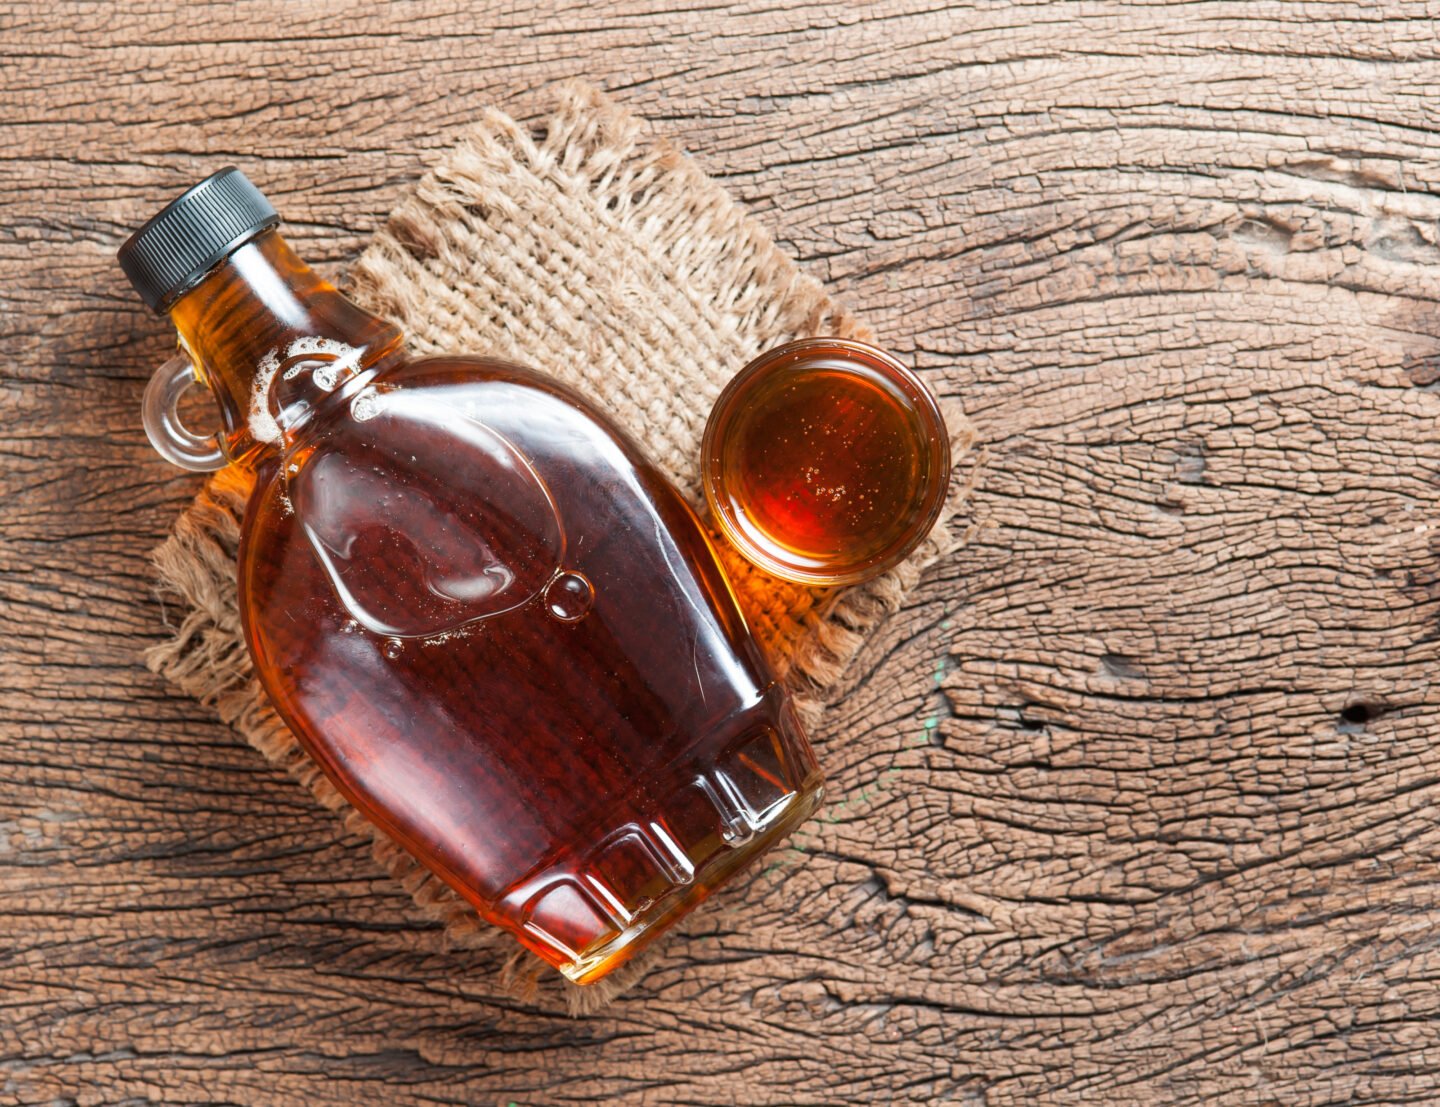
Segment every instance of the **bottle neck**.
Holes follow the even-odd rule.
[[[382,361],[398,355],[403,336],[397,327],[359,308],[304,264],[275,230],[266,230],[240,247],[169,308],[170,317],[197,370],[218,401],[222,419],[221,444],[227,459],[249,467],[273,451],[285,452],[318,407],[334,394],[351,392]]]

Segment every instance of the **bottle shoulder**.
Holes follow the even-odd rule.
[[[647,452],[628,430],[579,392],[537,368],[490,356],[445,354],[413,359],[382,370],[349,406],[350,420],[384,410],[390,417],[393,431],[409,420],[432,425],[465,420],[475,421],[545,454],[563,440],[577,446],[586,441],[616,464],[648,473],[668,486],[669,480],[659,474]],[[365,427],[367,433],[380,429]]]
[[[668,559],[695,563],[694,571],[709,580],[713,558],[692,510],[673,483],[623,430],[582,398],[536,370],[495,358],[440,356],[389,365],[310,427],[308,435],[260,467],[242,544],[242,562],[261,548],[304,540],[341,552],[350,548],[350,533],[361,524],[398,535],[434,535],[425,548],[444,549],[455,534],[470,533],[469,548],[502,551],[512,544],[505,527],[527,536],[524,563],[542,565],[544,578],[561,568],[562,550],[583,540],[592,548],[622,534],[645,534],[666,551],[651,568],[663,576]],[[514,586],[540,586],[528,573],[512,572]],[[506,576],[477,569],[466,577]],[[453,562],[465,560],[458,549],[444,555]]]
[[[498,474],[526,475],[564,499],[575,496],[609,504],[621,488],[630,513],[662,518],[670,526],[691,512],[677,488],[624,429],[583,397],[538,370],[494,357],[442,355],[398,362],[381,368],[355,391],[335,396],[338,402],[307,426],[305,435],[255,466],[257,481],[252,502],[265,516],[283,515],[299,504],[292,495],[308,476],[330,471],[342,458],[347,472],[434,469],[447,474],[457,496],[506,497],[516,492],[513,479],[498,480]]]
[[[533,367],[494,356],[463,354],[436,354],[411,359],[382,369],[375,379],[387,382],[433,387],[471,383],[509,382],[516,385],[532,387],[542,392],[572,394],[570,390],[543,372]]]

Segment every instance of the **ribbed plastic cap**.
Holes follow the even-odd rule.
[[[178,297],[196,284],[211,268],[250,237],[280,222],[274,207],[237,167],[223,168],[189,189],[147,222],[122,245],[117,254],[120,265],[146,305],[162,314]]]

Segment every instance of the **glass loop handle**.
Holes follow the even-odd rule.
[[[163,458],[184,469],[199,472],[209,472],[221,469],[228,463],[214,434],[206,436],[197,435],[184,426],[178,414],[178,403],[188,389],[199,384],[190,359],[186,354],[180,353],[165,362],[153,374],[145,390],[142,411],[143,424],[151,445]]]

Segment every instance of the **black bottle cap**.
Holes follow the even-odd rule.
[[[157,313],[164,313],[179,296],[194,286],[215,265],[252,236],[280,222],[274,207],[237,167],[228,166],[206,178],[178,197],[142,226],[120,248],[117,255],[121,267],[145,303]]]

